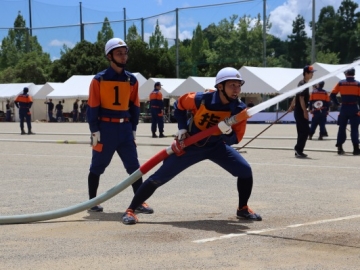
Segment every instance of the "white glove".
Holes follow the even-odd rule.
[[[224,122],[226,121],[222,121],[218,123],[218,127],[223,134],[229,134],[233,131],[232,130],[231,126],[228,125]]]
[[[188,131],[185,129],[180,129],[180,131],[179,129],[175,135],[179,141],[180,140],[181,140],[185,138],[186,137],[185,135]]]
[[[136,131],[132,131],[133,133],[134,140],[136,140]]]
[[[91,139],[91,144],[92,146],[96,146],[97,144],[100,140],[100,131],[98,131],[93,133],[92,132]]]

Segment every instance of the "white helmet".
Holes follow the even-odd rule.
[[[217,73],[216,78],[216,84],[215,86],[220,83],[229,80],[237,80],[241,82],[241,86],[242,85],[246,82],[242,79],[240,72],[234,68],[231,67],[227,67],[222,69]]]
[[[107,42],[105,46],[105,55],[106,55],[114,49],[120,47],[126,47],[128,49],[127,45],[124,40],[123,40],[119,38],[113,38],[108,41]]]

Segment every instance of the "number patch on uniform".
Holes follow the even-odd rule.
[[[131,87],[129,82],[107,81],[100,81],[100,91],[101,107],[106,109],[115,110],[128,110],[129,106],[129,102]]]

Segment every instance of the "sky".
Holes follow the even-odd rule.
[[[230,0],[225,1],[217,0],[128,0],[82,0],[81,8],[78,0],[0,0],[0,41],[8,34],[8,28],[12,27],[19,11],[24,18],[28,27],[30,25],[29,2],[31,3],[31,18],[34,36],[35,34],[44,51],[49,53],[52,60],[58,59],[62,48],[64,44],[71,48],[80,40],[80,13],[82,16],[82,21],[85,25],[85,39],[92,42],[96,41],[97,33],[100,30],[105,17],[112,21],[111,26],[116,37],[124,38],[124,14],[127,18],[126,26],[136,25],[139,35],[144,24],[143,30],[145,41],[148,41],[148,37],[154,32],[154,27],[158,21],[162,33],[168,40],[170,46],[174,44],[174,40],[176,36],[176,9],[178,9],[179,33],[180,40],[192,37],[193,31],[199,23],[203,29],[212,23],[218,24],[222,19],[228,19],[235,14],[241,17],[245,15],[254,18],[259,14],[263,17],[263,6],[264,0],[246,0],[242,1]],[[312,0],[266,0],[266,16],[270,16],[271,28],[269,33],[281,39],[285,40],[292,30],[292,23],[299,13],[305,18],[307,35],[311,38],[311,31],[309,24],[312,18]],[[332,5],[337,10],[342,0],[315,0],[315,18],[317,18],[322,7]]]

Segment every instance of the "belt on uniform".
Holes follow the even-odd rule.
[[[352,105],[359,104],[357,102],[342,102],[343,105]]]
[[[98,118],[102,121],[107,122],[118,123],[129,122],[129,118],[115,118],[103,117]]]

